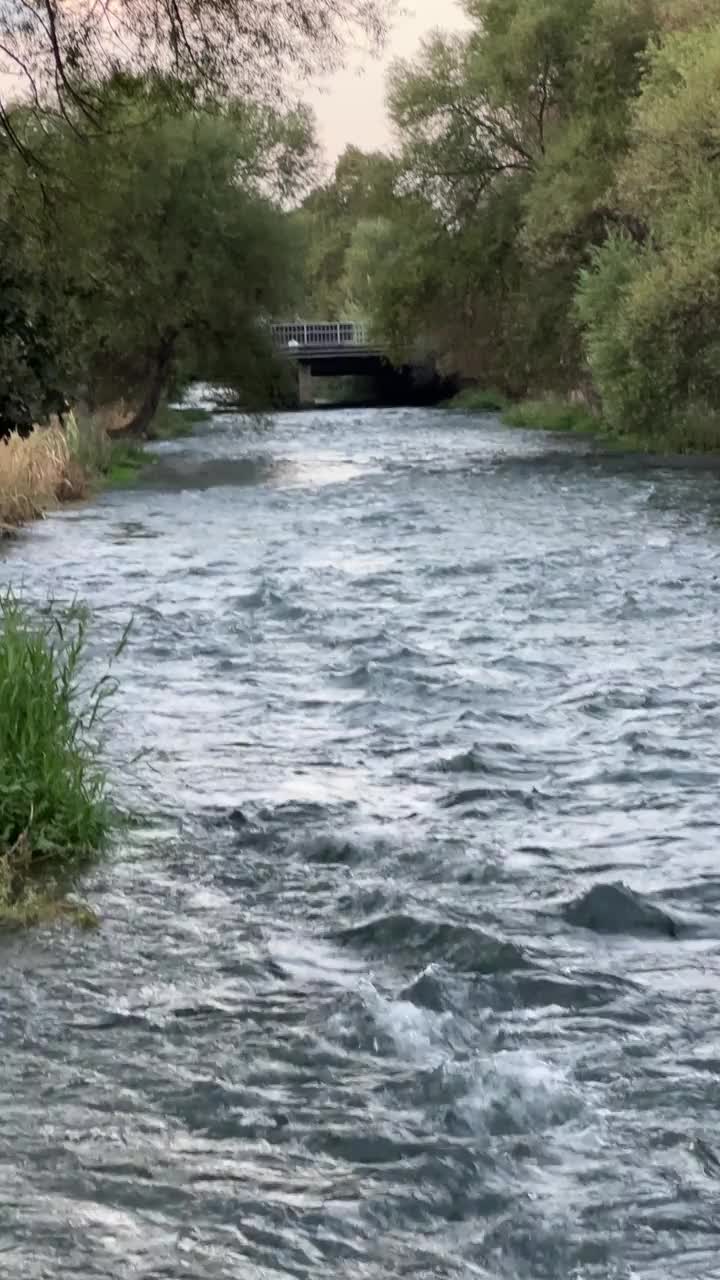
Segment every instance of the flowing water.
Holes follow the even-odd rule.
[[[579,443],[502,429],[496,421],[427,411],[284,415],[262,433],[218,416],[193,440],[159,447],[160,459],[143,484],[49,519],[3,550],[2,575],[31,598],[83,596],[95,611],[99,655],[134,613],[134,639],[122,658],[112,754],[121,788],[147,815],[86,885],[103,925],[92,935],[65,930],[11,935],[1,942],[0,1275],[25,1280],[341,1280],[612,1277],[672,1280],[720,1277],[720,488],[717,474],[604,458]]]

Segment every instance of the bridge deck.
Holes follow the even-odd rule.
[[[302,345],[277,347],[278,354],[282,357],[298,360],[307,360],[311,358],[314,362],[325,359],[365,359],[374,357],[378,358],[386,356],[385,349],[379,346],[366,345],[362,346],[345,344],[333,346],[325,345]]]

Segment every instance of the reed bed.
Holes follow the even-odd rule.
[[[41,516],[58,502],[82,496],[85,490],[84,472],[73,456],[66,433],[58,426],[37,428],[25,439],[14,433],[0,443],[0,525],[5,532]]]

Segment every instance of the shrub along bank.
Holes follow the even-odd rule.
[[[511,427],[552,432],[566,432],[589,436],[609,449],[627,452],[642,452],[658,456],[685,456],[693,454],[720,452],[720,430],[710,412],[679,413],[672,422],[667,422],[662,433],[631,432],[614,428],[606,417],[591,411],[584,404],[552,397],[509,403],[495,392],[467,389],[456,396],[444,406],[448,410],[467,413],[499,413],[503,423]]]

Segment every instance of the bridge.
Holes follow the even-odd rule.
[[[278,353],[298,363],[301,402],[306,402],[311,393],[310,382],[313,376],[329,377],[378,375],[380,364],[386,360],[384,349],[378,345],[370,343],[366,325],[351,321],[333,322],[293,322],[274,324],[272,328],[273,342]]]
[[[433,404],[451,393],[445,379],[440,378],[433,361],[425,362],[408,361],[400,365],[393,364],[382,344],[370,340],[368,328],[354,320],[292,320],[282,324],[274,324],[272,329],[275,351],[286,360],[292,361],[297,367],[297,392],[302,407],[315,403],[313,378],[350,378],[363,379],[373,392],[369,402],[388,404]]]
[[[301,406],[314,405],[313,377],[335,378],[350,377],[369,379],[374,386],[376,402],[393,404],[433,403],[450,393],[444,380],[438,376],[434,364],[405,363],[399,366],[392,363],[384,346],[371,341],[366,325],[353,321],[293,321],[272,324],[272,336],[275,349],[282,358],[294,362],[298,372],[298,398]]]

